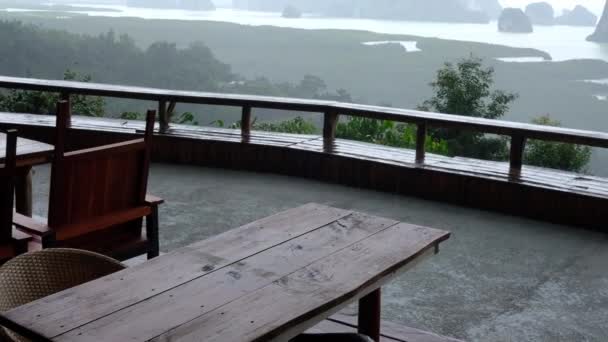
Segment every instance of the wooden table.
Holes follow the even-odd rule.
[[[262,341],[270,340],[286,341],[312,327],[360,298],[359,330],[378,339],[380,316],[380,287],[392,278],[424,258],[437,252],[438,244],[450,237],[448,232],[416,226],[346,210],[332,208],[316,204],[309,204],[258,221],[173,252],[128,269],[23,306],[0,315],[0,323],[36,341]]]
[[[32,216],[32,185],[31,170],[32,166],[46,163],[50,161],[54,149],[52,145],[33,140],[22,138],[17,138],[17,160],[18,178],[16,186],[16,208],[19,213],[29,216]],[[4,162],[6,147],[6,135],[0,132],[0,163]]]

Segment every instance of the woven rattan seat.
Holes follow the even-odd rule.
[[[30,302],[124,269],[125,267],[122,263],[103,255],[87,251],[72,249],[45,249],[45,250],[24,254],[9,261],[0,268],[0,311],[6,311]],[[14,341],[28,341],[10,331],[5,330]]]

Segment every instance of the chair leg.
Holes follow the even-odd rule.
[[[151,259],[159,256],[159,233],[158,210],[158,206],[154,205],[156,206],[152,206],[152,213],[146,217],[146,231],[149,245],[148,249],[147,258]]]

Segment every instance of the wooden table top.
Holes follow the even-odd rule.
[[[46,162],[50,161],[54,147],[51,145],[38,141],[17,137],[17,167],[30,166],[46,163]],[[6,150],[6,134],[0,132],[0,163],[4,162]]]
[[[308,204],[246,225],[114,274],[25,305],[0,315],[0,322],[36,340],[73,341],[251,341],[291,338],[305,331],[364,295],[381,287],[384,283],[422,258],[434,254],[438,245],[449,237],[449,232],[417,226],[346,210],[332,208],[316,204]]]

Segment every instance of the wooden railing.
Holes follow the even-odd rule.
[[[184,103],[238,107],[242,109],[241,128],[243,136],[250,135],[252,122],[251,115],[254,108],[323,113],[323,138],[329,149],[335,137],[337,125],[340,115],[344,115],[380,119],[413,124],[417,125],[416,154],[416,163],[423,163],[425,159],[425,142],[428,128],[454,128],[508,136],[511,138],[510,161],[510,171],[514,176],[521,172],[524,151],[527,139],[534,139],[569,143],[608,148],[608,134],[606,133],[505,121],[393,108],[318,100],[301,99],[188,91],[182,91],[140,87],[66,81],[8,77],[0,76],[0,88],[42,91],[60,93],[63,100],[69,100],[71,95],[75,94],[154,101],[158,102],[159,123],[161,132],[168,132],[171,117],[177,103]]]

